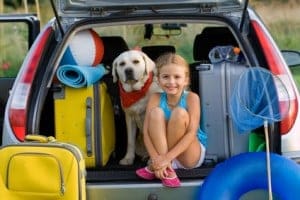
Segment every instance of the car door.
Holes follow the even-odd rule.
[[[25,57],[27,53],[33,42],[37,36],[40,30],[40,23],[38,19],[35,15],[29,14],[12,14],[8,15],[7,14],[3,15],[0,15],[0,131],[2,136],[2,130],[3,119],[6,102],[8,98],[11,87]],[[3,143],[0,136],[0,144]]]

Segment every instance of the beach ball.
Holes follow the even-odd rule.
[[[101,63],[104,53],[104,47],[103,42],[100,36],[95,31],[91,29],[87,29],[79,32],[73,37],[66,50],[60,63],[60,65],[64,65],[68,64],[69,65],[90,66],[94,66]]]

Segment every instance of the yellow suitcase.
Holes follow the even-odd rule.
[[[85,168],[85,163],[80,149],[73,145],[57,142],[53,139],[36,135],[29,135],[27,136],[35,141],[33,142],[26,142],[0,147],[0,198],[4,200],[67,200],[86,200],[86,181],[85,177],[86,173]]]
[[[84,155],[87,168],[93,168],[105,166],[115,148],[115,134],[114,113],[111,99],[107,91],[107,87],[104,82],[100,82],[88,87],[82,88],[73,88],[62,85],[57,86],[54,93],[55,121],[55,136],[57,140],[74,144],[80,147]]]

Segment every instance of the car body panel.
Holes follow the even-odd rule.
[[[182,199],[180,198],[189,199],[195,199],[199,190],[199,186],[203,185],[203,181],[195,180],[189,180],[191,181],[186,181],[182,184],[180,188],[172,189],[164,187],[158,182],[154,183],[121,183],[116,184],[112,183],[104,184],[94,184],[92,183],[87,185],[87,195],[88,199],[96,199],[100,197],[104,199],[116,200],[123,199],[132,199],[134,194],[134,199]]]

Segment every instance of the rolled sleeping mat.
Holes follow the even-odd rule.
[[[70,87],[76,88],[80,88],[89,86],[101,79],[104,75],[108,73],[108,72],[103,65],[104,64],[98,64],[100,65],[92,66],[87,66],[69,65],[65,65],[59,66],[58,70],[57,71],[57,77],[59,81],[66,85]]]

